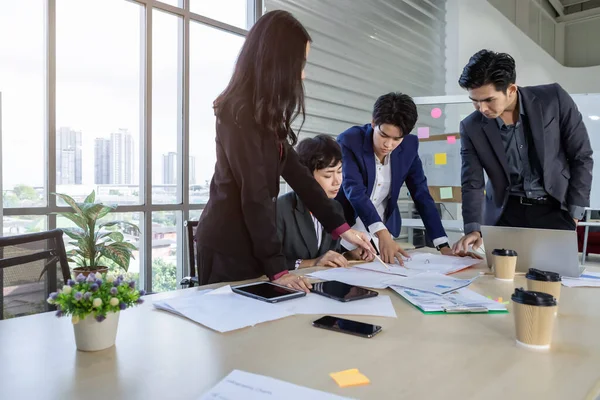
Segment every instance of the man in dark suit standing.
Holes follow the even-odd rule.
[[[593,162],[589,137],[580,113],[571,97],[558,84],[524,87],[516,86],[515,60],[508,54],[482,50],[470,58],[459,80],[460,86],[468,91],[476,110],[460,123],[462,167],[462,189],[465,236],[455,244],[454,250],[460,253],[468,251],[470,245],[476,249],[482,245],[481,224],[531,228],[574,230],[578,221],[583,218],[584,208],[589,205]],[[489,178],[486,185],[484,181],[484,170]]]

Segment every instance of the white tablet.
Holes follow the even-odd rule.
[[[231,287],[233,292],[267,302],[271,303],[275,303],[305,296],[306,292],[293,289],[270,282],[254,282],[256,283],[245,284]]]

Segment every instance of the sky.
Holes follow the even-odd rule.
[[[57,128],[65,126],[82,132],[83,184],[94,184],[94,138],[107,136],[121,128],[128,129],[134,138],[137,156],[139,155],[142,97],[142,46],[143,6],[124,0],[105,0],[101,2],[89,0],[57,0],[57,110],[56,114]],[[2,146],[3,184],[5,189],[20,183],[36,186],[43,185],[45,162],[45,12],[43,0],[0,0],[0,92],[2,96]],[[229,81],[243,38],[192,21],[190,32],[190,154],[196,157],[196,179],[199,184],[212,177],[215,159],[213,101]],[[162,184],[162,154],[177,150],[178,42],[182,25],[178,16],[154,10],[153,15],[153,183]],[[221,0],[217,1],[191,0],[192,11],[244,28],[246,24],[246,0]],[[139,158],[136,158],[136,176],[139,172]],[[176,6],[177,0],[165,1]]]

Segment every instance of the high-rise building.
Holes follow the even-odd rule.
[[[189,177],[190,185],[195,185],[196,183],[196,159],[194,156],[190,156],[189,159]]]
[[[82,135],[81,131],[75,131],[67,127],[62,127],[57,131],[56,140],[56,183],[59,185],[65,185],[82,184]]]
[[[111,184],[111,140],[104,138],[96,138],[95,141],[95,184]]]
[[[134,169],[133,171],[134,158],[133,139],[131,134],[125,129],[119,129],[119,131],[111,134],[110,144],[111,146],[111,184],[133,184],[133,179]]]
[[[177,183],[177,154],[174,152],[170,152],[163,155],[163,184],[173,185]]]

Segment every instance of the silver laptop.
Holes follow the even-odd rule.
[[[556,272],[562,276],[573,277],[579,277],[585,268],[580,266],[576,231],[539,229],[505,227],[489,226],[481,226],[482,233],[488,266],[492,266],[493,257],[492,253],[494,249],[508,249],[515,250],[518,254],[516,270],[520,272],[527,272],[529,268],[536,268],[542,270]]]

